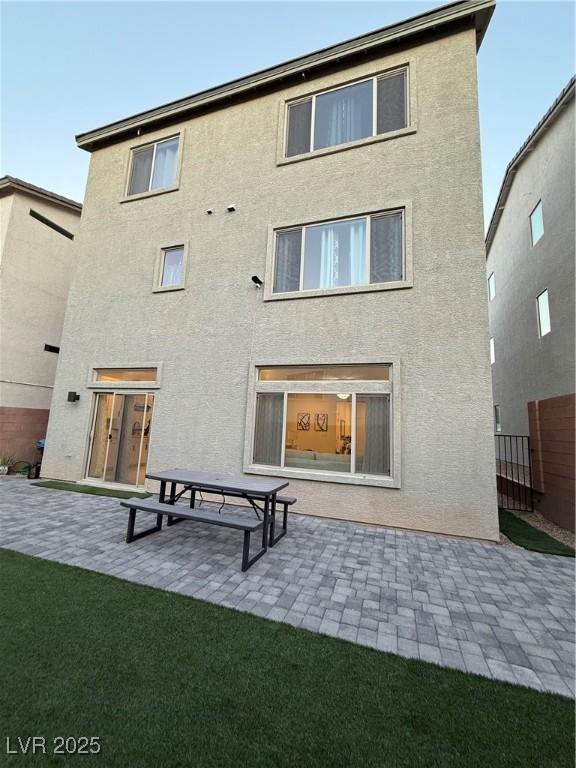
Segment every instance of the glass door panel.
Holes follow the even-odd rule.
[[[148,394],[145,405],[145,410],[143,415],[142,424],[143,428],[141,450],[138,471],[138,478],[137,482],[140,486],[144,484],[148,458],[152,416],[153,414],[154,398],[154,394]]]
[[[108,451],[104,476],[104,480],[108,482],[116,482],[116,470],[120,444],[125,396],[115,393],[113,396],[113,403],[111,413],[108,440]]]
[[[87,474],[88,477],[96,479],[102,479],[106,462],[106,456],[108,444],[108,438],[114,395],[112,394],[98,394],[96,402],[96,411],[92,434],[92,439],[89,464]]]

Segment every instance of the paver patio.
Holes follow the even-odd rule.
[[[184,523],[128,545],[124,542],[127,514],[116,499],[50,490],[33,486],[26,480],[6,480],[0,483],[0,546],[179,593],[395,653],[542,690],[574,697],[574,560],[490,544],[292,515],[288,535],[246,573],[240,572],[238,563],[242,542],[238,532],[195,523]],[[152,521],[142,515],[143,527]]]

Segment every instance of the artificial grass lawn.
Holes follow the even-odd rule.
[[[532,526],[509,511],[504,509],[499,509],[499,517],[500,531],[514,543],[529,550],[543,553],[572,557],[576,556],[574,550],[566,545]]]
[[[0,549],[1,640],[0,689],[0,753],[4,751],[5,736],[45,735],[50,746],[53,736],[100,736],[101,754],[65,757],[8,757],[5,765],[91,765],[109,768],[162,768],[220,766],[224,768],[336,767],[429,767],[572,766],[574,728],[573,701],[391,655],[189,598]]]
[[[32,485],[59,490],[112,497],[119,498],[147,498],[152,494],[104,488],[54,480],[49,480],[32,483]]]

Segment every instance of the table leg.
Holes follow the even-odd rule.
[[[263,528],[262,545],[262,549],[265,553],[268,547],[268,537],[269,533],[268,529],[269,525],[270,498],[268,495],[267,495],[264,502],[263,517]]]
[[[160,504],[165,502],[166,482],[165,481],[161,481],[160,485],[159,500]]]
[[[275,525],[276,503],[276,494],[273,494],[271,498],[271,517],[270,524],[269,543],[270,547],[273,547],[275,542]]]

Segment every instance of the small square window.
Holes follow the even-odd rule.
[[[490,363],[493,364],[495,363],[495,347],[494,338],[490,338]]]
[[[164,189],[176,185],[177,162],[179,143],[179,137],[177,136],[151,144],[133,150],[128,188],[128,196],[140,194],[157,189]]]
[[[543,216],[542,203],[540,200],[530,215],[531,239],[533,247],[541,239],[544,233],[544,227]]]
[[[539,336],[542,337],[551,332],[551,325],[549,307],[549,302],[548,291],[546,288],[537,298],[538,321],[539,327]]]
[[[160,279],[160,287],[164,288],[173,287],[182,287],[184,280],[184,246],[178,246],[162,249],[162,253]]]
[[[488,289],[489,299],[490,301],[494,299],[495,295],[495,277],[494,273],[491,273],[488,279]]]

